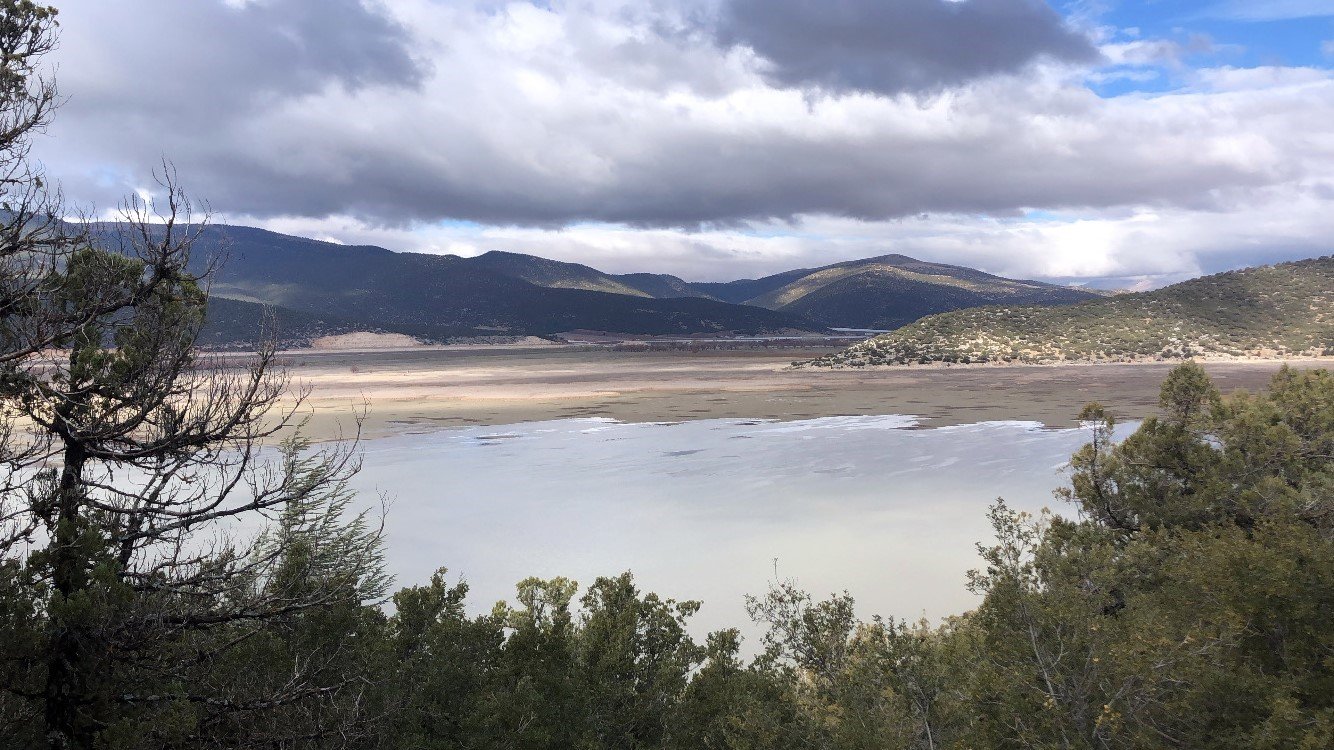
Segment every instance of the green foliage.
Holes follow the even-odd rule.
[[[596,580],[573,610],[577,584],[567,579],[527,579],[517,584],[516,605],[499,603],[490,614],[469,618],[465,612],[466,584],[448,585],[441,570],[428,586],[405,589],[394,596],[396,612],[388,624],[395,676],[386,687],[393,708],[388,715],[385,746],[399,748],[511,747],[634,748],[686,747],[679,733],[725,737],[749,736],[763,729],[738,729],[716,712],[731,710],[730,697],[746,696],[757,683],[736,659],[738,643],[735,633],[710,636],[711,651],[698,647],[686,632],[689,618],[698,610],[698,603],[666,600],[638,591],[630,574]],[[706,655],[710,662],[691,680]],[[703,724],[684,726],[686,716]]]
[[[1206,276],[1151,292],[1127,294],[1065,306],[990,306],[934,315],[813,362],[814,366],[848,367],[940,363],[1035,363],[1091,361],[1175,360],[1206,356],[1334,355],[1334,256]]]
[[[388,623],[389,647],[387,654],[392,661],[392,677],[386,689],[388,709],[384,741],[386,747],[435,749],[467,747],[491,729],[492,711],[501,709],[494,694],[500,672],[501,645],[505,642],[503,617],[469,618],[464,609],[467,584],[447,585],[443,569],[432,576],[429,585],[403,589],[394,595],[395,614]]]
[[[691,680],[674,714],[674,726],[664,747],[680,750],[699,748],[710,750],[756,750],[760,748],[798,747],[807,743],[811,735],[811,725],[799,702],[788,676],[762,665],[745,666],[739,656],[742,638],[734,628],[710,634],[707,641],[705,663]]]
[[[687,619],[699,610],[699,603],[662,600],[652,592],[641,596],[628,572],[615,578],[598,578],[582,599],[583,613],[578,652],[585,682],[593,746],[609,748],[660,748],[668,731],[669,716],[662,708],[676,704],[686,687],[688,676],[703,656],[686,632]]]
[[[1331,441],[1334,437],[1334,380],[1326,370],[1299,372],[1285,366],[1274,377],[1270,392],[1262,397],[1240,394],[1222,400],[1199,367],[1188,363],[1171,372],[1161,393],[1165,416],[1147,418],[1134,435],[1114,446],[1108,438],[1112,424],[1104,415],[1095,428],[1095,442],[1075,455],[1073,489],[1065,496],[1080,503],[1087,514],[1108,526],[1130,532],[1143,526],[1200,528],[1225,521],[1249,528],[1261,519],[1286,512],[1305,522],[1329,526],[1331,519]]]
[[[1074,483],[1064,495],[1082,508],[1085,520],[1027,519],[998,506],[992,517],[1000,540],[984,554],[989,567],[973,580],[985,603],[970,617],[984,635],[983,658],[969,687],[980,713],[972,742],[985,747],[1327,747],[1334,735],[1334,666],[1328,657],[1334,647],[1334,525],[1330,525],[1334,468],[1329,449],[1334,432],[1334,380],[1327,371],[1279,371],[1268,394],[1220,398],[1199,368],[1187,364],[1174,371],[1163,387],[1164,418],[1150,419],[1120,445],[1107,440],[1112,423],[1095,407],[1095,442],[1074,456]]]

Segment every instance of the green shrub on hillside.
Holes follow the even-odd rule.
[[[810,363],[815,366],[860,366],[944,363],[1027,363],[1170,360],[1198,357],[1324,355],[1334,354],[1334,256],[1207,276],[1151,292],[1124,295],[1067,306],[1001,306],[971,309],[935,315]]]

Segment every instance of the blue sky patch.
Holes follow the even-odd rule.
[[[1152,59],[1111,65],[1090,75],[1087,85],[1101,96],[1166,92],[1190,84],[1192,71],[1205,68],[1272,66],[1334,68],[1334,0],[1081,0],[1055,3],[1073,22],[1100,28],[1109,44],[1138,44],[1140,53]]]

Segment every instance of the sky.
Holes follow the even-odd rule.
[[[585,263],[613,272],[653,271],[695,280],[735,279],[889,253],[976,267],[997,274],[1111,288],[1152,288],[1207,272],[1334,253],[1334,0],[189,0],[53,0],[60,9],[61,43],[51,60],[65,103],[33,151],[72,201],[100,215],[111,214],[123,195],[154,195],[153,169],[168,159],[191,195],[209,206],[214,220],[337,242],[461,256],[502,249]]]

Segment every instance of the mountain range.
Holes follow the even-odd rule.
[[[494,250],[465,262],[545,287],[574,288],[664,299],[694,297],[762,308],[801,317],[807,325],[868,329],[891,329],[936,312],[999,303],[1026,304],[1068,304],[1099,296],[1086,290],[1032,281],[1007,279],[964,267],[925,262],[901,255],[888,255],[844,262],[822,267],[796,269],[761,278],[722,282],[687,282],[675,276],[645,273],[610,275],[586,266]]]
[[[250,227],[211,225],[204,229],[192,256],[199,270],[218,255],[224,260],[211,279],[213,306],[202,342],[218,346],[255,341],[265,307],[285,343],[295,343],[321,335],[361,330],[396,332],[434,340],[475,336],[550,335],[583,330],[647,336],[760,334],[787,331],[825,331],[835,327],[888,330],[941,311],[996,304],[1069,304],[1098,297],[1094,292],[1033,281],[1007,279],[964,267],[924,262],[901,255],[889,255],[729,282],[690,282],[671,275],[646,273],[608,274],[590,266],[495,250],[475,257],[399,252],[372,246],[351,246],[296,237]]]

